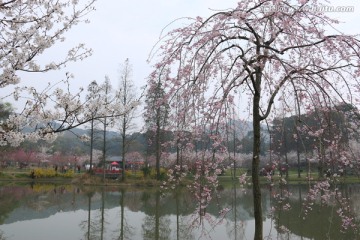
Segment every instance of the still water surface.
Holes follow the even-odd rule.
[[[100,239],[200,239],[253,239],[254,226],[251,191],[233,187],[225,188],[220,191],[221,197],[207,208],[205,216],[200,218],[196,210],[196,203],[190,193],[184,189],[175,192],[163,194],[153,189],[108,187],[104,188],[86,188],[69,185],[34,184],[36,185],[10,185],[0,186],[0,240],[18,240],[77,239],[81,240]],[[340,220],[336,213],[336,206],[322,206],[315,204],[312,212],[305,220],[301,217],[303,212],[302,203],[307,190],[307,186],[292,186],[285,189],[292,193],[288,201],[291,206],[290,210],[273,212],[273,218],[268,215],[277,203],[274,199],[274,189],[263,187],[264,227],[264,239],[313,239],[317,240],[328,239],[354,239],[358,237],[351,231],[340,233]],[[360,216],[360,185],[348,185],[343,187],[344,195],[351,196],[351,203],[356,215]],[[228,208],[229,212],[223,218],[219,217],[222,208]]]

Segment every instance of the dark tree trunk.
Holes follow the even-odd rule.
[[[288,159],[287,152],[288,154],[287,141],[287,135],[286,133],[287,129],[285,129],[285,125],[284,120],[283,118],[283,128],[284,138],[285,154],[285,162],[286,166],[285,168],[286,178],[287,180],[289,176],[288,175],[288,167],[289,169]],[[282,174],[283,166],[279,166],[281,167],[281,177],[283,173]]]
[[[92,119],[91,122],[91,132],[90,147],[90,164],[89,171],[92,175],[93,171],[93,167],[92,169],[93,161],[93,146],[94,130],[94,119]]]
[[[123,124],[122,135],[122,181],[125,181],[126,179],[126,157],[125,159],[126,151],[126,133],[125,118],[123,121],[124,126]]]
[[[161,142],[160,138],[161,132],[160,133],[161,128],[160,119],[160,110],[159,107],[157,111],[156,128],[156,141],[155,146],[156,150],[156,179],[159,180],[160,180],[160,163],[161,145],[160,147]]]
[[[300,139],[300,135],[297,128],[297,125],[295,125],[297,139],[296,143],[297,159],[297,168],[298,178],[301,178],[301,173],[300,158],[300,148],[299,143]]]
[[[254,137],[253,148],[252,171],[253,195],[254,212],[255,224],[255,231],[254,240],[263,240],[263,230],[262,213],[261,192],[259,178],[260,153],[261,137],[261,128],[260,124],[261,120],[260,109],[260,84],[261,80],[258,72],[255,84],[253,103],[253,131]]]
[[[126,136],[128,125],[128,113],[125,113],[122,118],[122,160],[122,181],[125,181],[126,179],[126,158],[125,158],[127,150],[126,148],[127,146],[127,140]],[[127,98],[128,96],[128,92],[127,81],[125,78],[123,85],[124,90],[123,103],[126,106],[128,102]]]
[[[103,139],[104,137],[103,142],[103,164],[102,162],[103,166],[103,182],[105,182],[105,178],[106,174],[105,175],[106,167],[106,134],[107,128],[106,130],[107,126],[107,120],[108,119],[104,118],[104,124]]]

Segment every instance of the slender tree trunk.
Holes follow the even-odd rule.
[[[106,173],[105,175],[106,167],[106,137],[107,123],[107,119],[105,116],[104,121],[104,126],[103,139],[104,137],[103,142],[103,180],[105,183],[105,177]]]
[[[229,136],[229,125],[231,126],[231,117],[229,120],[229,123],[226,121],[226,138],[227,146],[228,152],[227,150],[229,164],[231,161],[230,145]],[[234,176],[232,172],[231,174],[233,179],[235,178],[232,176]],[[231,169],[230,169],[231,171],[233,170]]]
[[[183,169],[183,147],[181,147],[180,152],[180,171],[184,170]]]
[[[179,165],[180,163],[180,148],[179,146],[180,142],[179,138],[177,138],[176,143],[176,165]]]
[[[236,132],[235,117],[233,120],[233,179],[237,178],[236,177],[236,168],[237,170],[236,165]],[[235,116],[235,109],[234,112],[233,116]]]
[[[159,180],[160,180],[160,154],[161,148],[160,143],[161,145],[160,134],[161,127],[160,120],[160,111],[158,108],[157,112],[156,127],[156,141],[155,145],[156,151],[156,179]]]
[[[126,161],[125,157],[126,151],[126,130],[125,117],[124,115],[123,121],[122,138],[122,181],[125,181],[126,179]]]
[[[128,117],[127,113],[125,113],[122,118],[122,181],[125,181],[126,179],[126,161],[125,156],[127,151],[126,146],[127,143],[125,142],[127,141],[126,136],[128,126],[127,117]],[[123,83],[124,93],[123,98],[123,102],[124,106],[126,106],[128,102],[127,97],[128,97],[128,93],[127,80],[125,79]]]
[[[283,128],[284,138],[285,154],[285,161],[286,167],[285,172],[286,170],[285,174],[286,172],[286,178],[287,180],[289,176],[288,175],[288,167],[289,169],[288,159],[287,152],[288,154],[287,141],[287,137],[286,130],[284,124],[285,124],[284,122],[284,118],[283,120]],[[283,169],[281,165],[281,171],[282,173],[282,169]]]
[[[104,123],[103,142],[103,180],[105,183],[105,179],[106,175],[105,173],[106,167],[106,145],[107,123],[107,117],[105,117],[104,120],[103,125]],[[105,91],[105,97],[106,95],[105,102],[105,106],[108,105],[108,87],[109,87],[107,83],[106,82]]]
[[[93,157],[93,146],[94,130],[94,119],[92,119],[91,122],[91,132],[90,147],[90,163],[89,172],[92,173],[92,169]]]
[[[261,192],[259,178],[260,153],[261,135],[261,128],[260,124],[261,120],[260,111],[260,77],[258,72],[257,74],[256,85],[254,90],[253,107],[253,125],[254,137],[253,148],[252,171],[253,195],[254,212],[255,224],[255,231],[254,240],[263,240],[263,228],[262,213]]]
[[[300,136],[297,128],[297,124],[295,125],[296,131],[297,140],[296,143],[297,159],[297,166],[298,178],[301,178],[301,173],[300,158],[300,145],[299,147]]]

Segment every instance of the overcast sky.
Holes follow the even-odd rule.
[[[68,49],[78,43],[84,43],[93,49],[94,53],[91,57],[80,62],[69,63],[66,69],[43,74],[30,74],[22,75],[22,85],[32,85],[41,89],[49,82],[54,82],[65,78],[65,72],[71,72],[76,76],[72,81],[72,88],[77,89],[81,86],[85,87],[92,81],[103,82],[105,75],[109,76],[113,86],[118,86],[119,66],[128,57],[133,67],[133,79],[137,87],[145,85],[145,79],[152,69],[146,61],[152,48],[157,41],[164,27],[177,18],[185,17],[208,16],[216,10],[222,10],[235,7],[237,1],[223,0],[104,0],[99,0],[96,4],[96,11],[87,16],[91,22],[87,24],[80,24],[67,33],[65,43],[57,45],[42,56],[40,60],[52,60],[65,55]],[[354,13],[333,13],[338,19],[345,22],[340,28],[347,33],[360,33],[360,0],[345,0],[341,1],[331,0],[328,5],[341,6],[354,6]],[[12,88],[0,89],[0,94],[3,96],[10,92]],[[19,109],[21,107],[13,103]]]

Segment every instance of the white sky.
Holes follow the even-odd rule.
[[[37,58],[39,63],[44,63],[64,59],[68,50],[80,43],[85,43],[86,47],[93,49],[93,56],[82,61],[70,63],[63,69],[46,73],[20,73],[22,81],[16,86],[33,86],[40,91],[46,87],[48,82],[55,83],[65,78],[66,72],[72,72],[75,77],[71,83],[71,87],[76,91],[81,87],[86,88],[91,81],[95,80],[99,83],[103,82],[107,74],[114,87],[118,87],[120,66],[128,57],[133,67],[133,80],[138,88],[146,84],[146,78],[151,71],[151,66],[146,62],[152,48],[157,42],[164,27],[175,19],[182,17],[203,15],[207,16],[212,12],[209,7],[222,10],[234,5],[234,1],[226,0],[217,1],[213,0],[144,0],[98,0],[95,5],[96,10],[88,15],[89,24],[80,24],[71,29],[65,36],[66,40],[45,51],[43,55]],[[22,109],[25,100],[17,102],[11,98],[3,100],[12,103],[18,110]],[[4,97],[13,91],[14,85],[0,89],[0,96]],[[142,93],[139,88],[138,93]]]
[[[99,0],[96,4],[96,11],[91,13],[88,17],[90,24],[81,24],[72,29],[66,36],[66,41],[45,52],[39,61],[46,61],[53,60],[65,55],[68,49],[78,43],[84,43],[93,49],[94,53],[91,57],[80,62],[71,63],[64,69],[47,73],[37,74],[23,74],[21,85],[31,85],[41,89],[45,87],[48,82],[56,82],[65,78],[65,72],[72,72],[75,76],[71,83],[73,88],[86,87],[91,81],[95,80],[99,83],[103,82],[105,75],[109,76],[114,87],[118,86],[119,66],[128,57],[133,67],[133,79],[137,87],[145,85],[145,79],[152,70],[146,61],[152,48],[157,41],[163,28],[175,19],[183,17],[209,16],[213,11],[209,9],[222,10],[235,7],[238,1],[222,0]],[[344,32],[353,34],[360,33],[360,0],[345,0],[339,1],[333,0],[327,5],[342,6],[354,6],[355,11],[351,13],[333,13],[339,20],[347,22],[340,27]],[[11,91],[12,87],[0,89],[0,96],[5,96]],[[16,107],[21,109],[21,103],[14,103],[12,99],[7,99]]]

